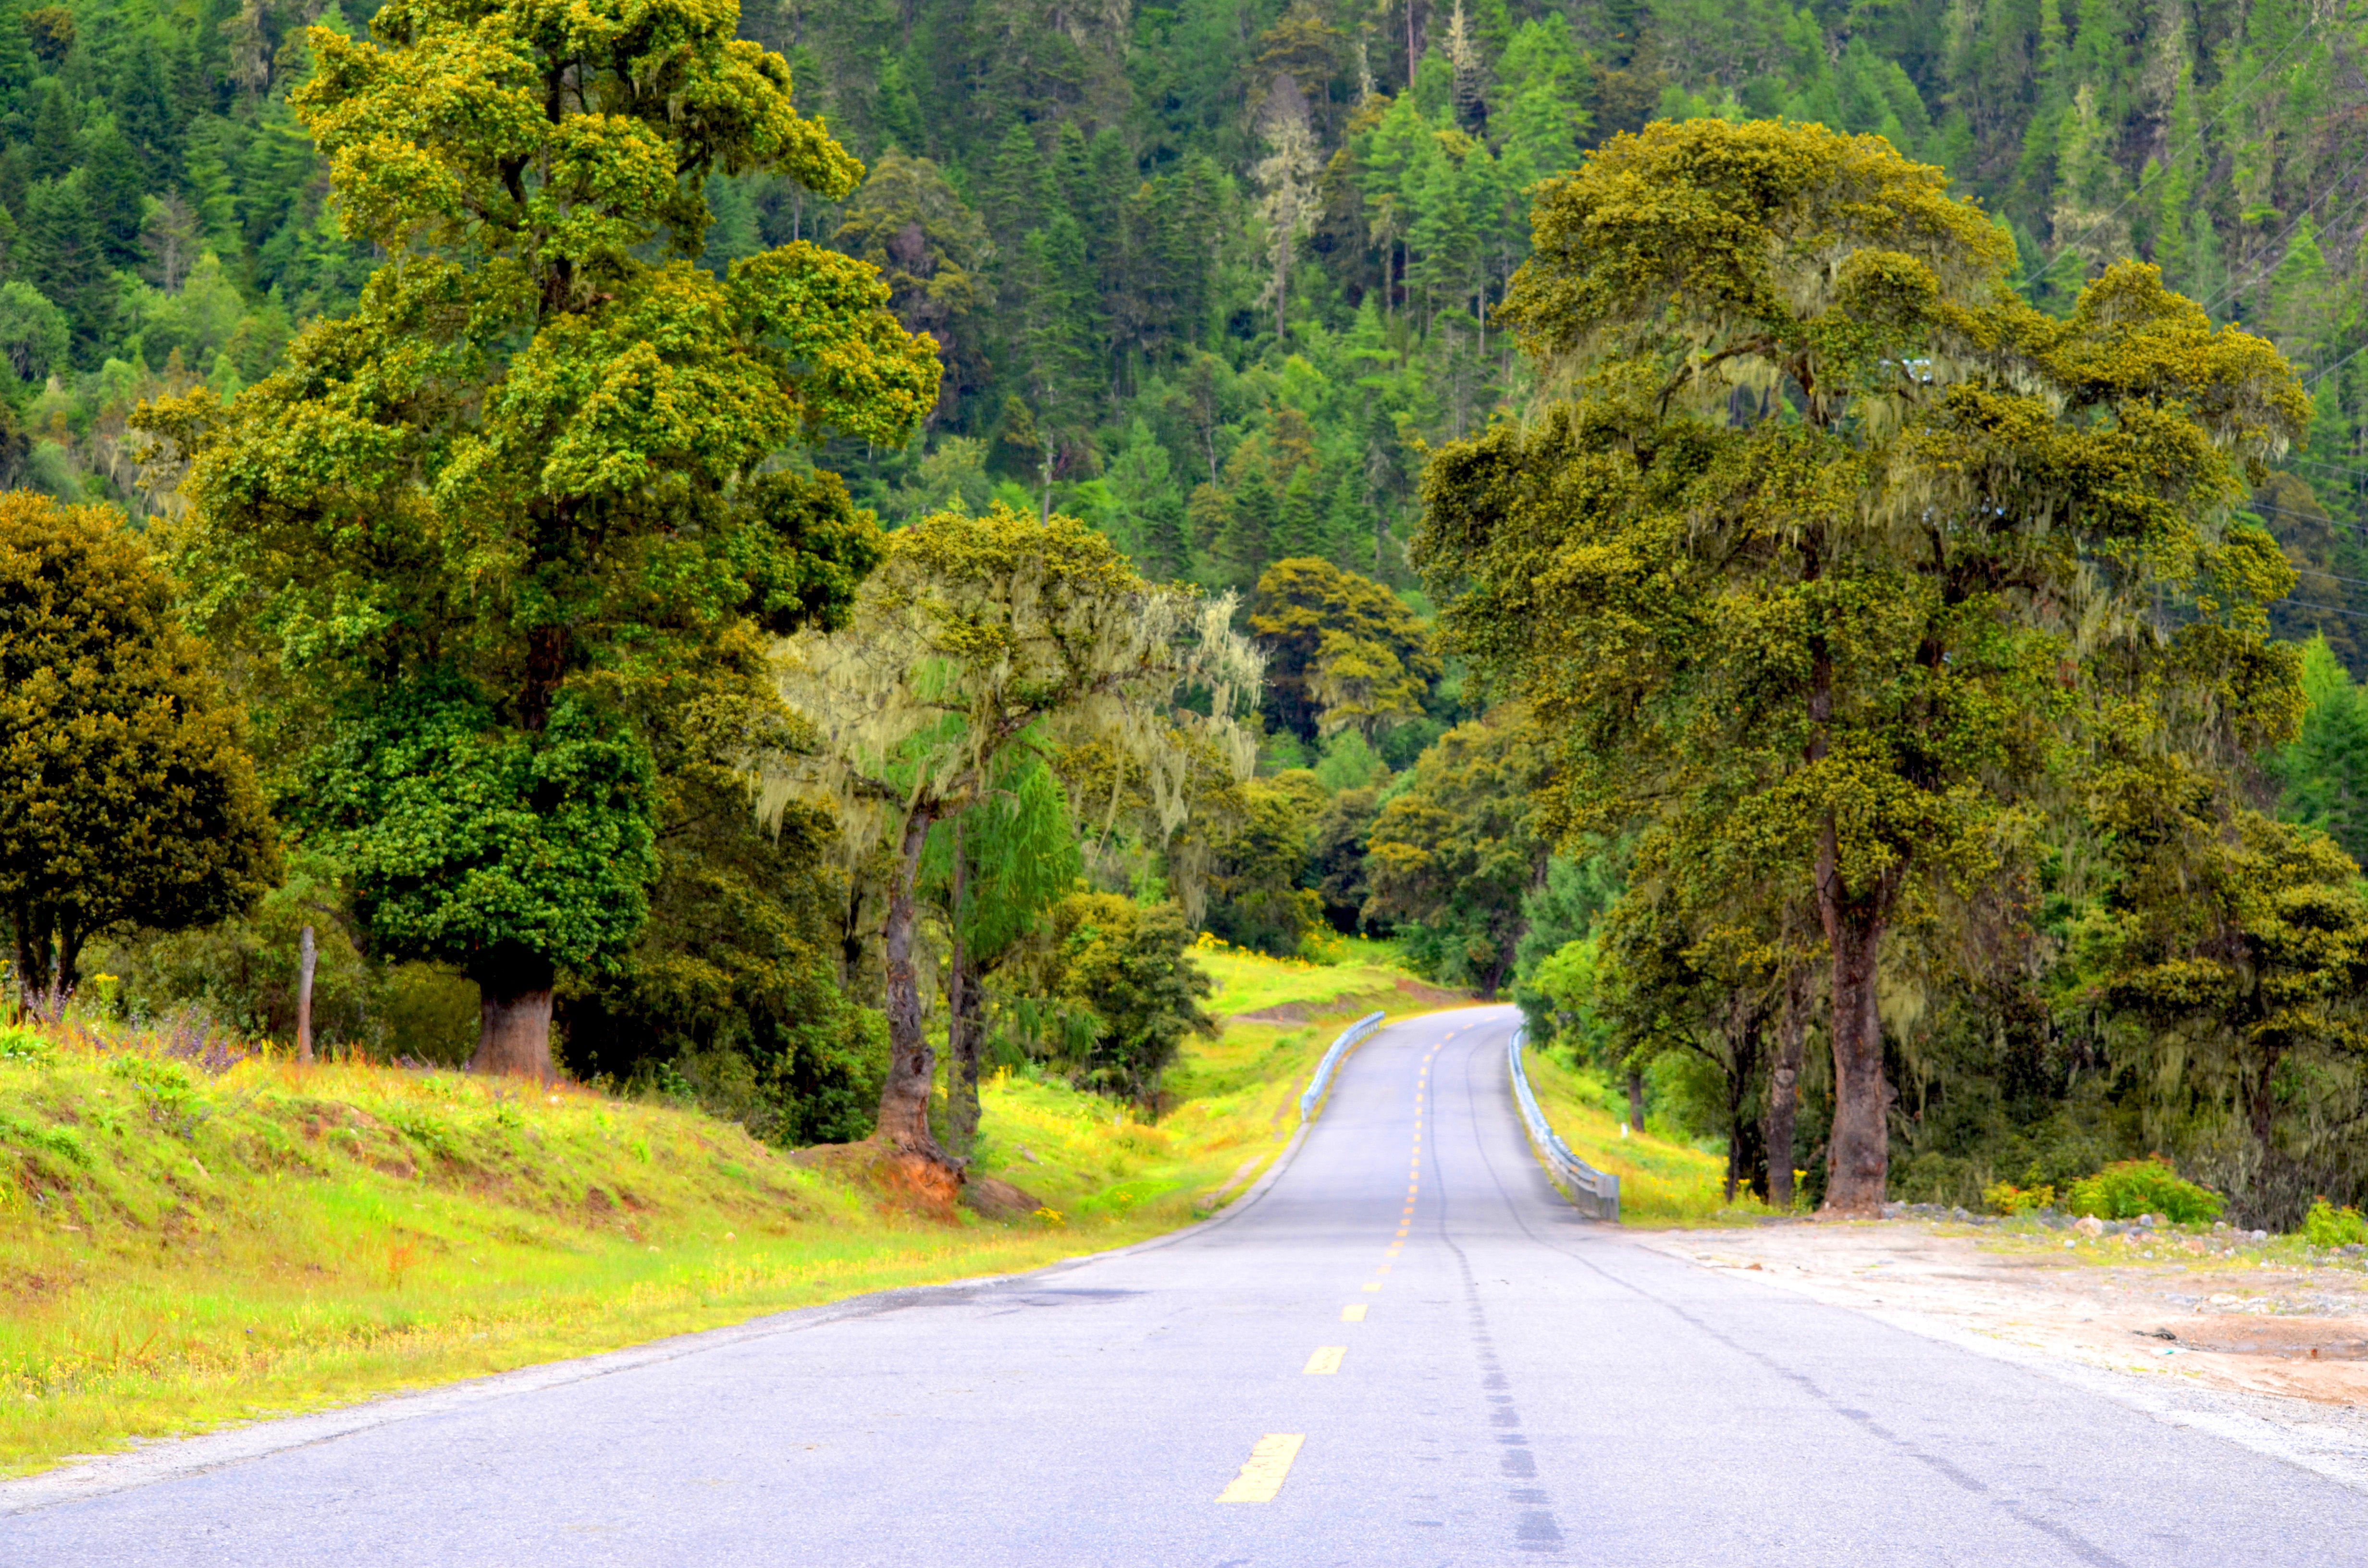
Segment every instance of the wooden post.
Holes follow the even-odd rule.
[[[312,1062],[314,1059],[312,1028],[312,997],[317,954],[314,929],[310,924],[301,928],[297,1006],[297,1050],[299,1062]]]

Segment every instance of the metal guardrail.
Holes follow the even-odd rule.
[[[1378,1011],[1355,1022],[1337,1039],[1319,1063],[1300,1100],[1303,1124],[1310,1119],[1340,1061],[1349,1050],[1374,1032],[1385,1018],[1386,1013]]]
[[[1616,1222],[1619,1217],[1619,1179],[1616,1175],[1593,1169],[1572,1153],[1544,1119],[1527,1078],[1522,1055],[1528,1031],[1525,1026],[1515,1030],[1508,1048],[1508,1069],[1516,1102],[1531,1142],[1554,1185],[1580,1210],[1597,1219]]]

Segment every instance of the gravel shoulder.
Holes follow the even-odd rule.
[[[1892,1219],[1876,1222],[1776,1221],[1751,1228],[1632,1233],[1637,1244],[1714,1271],[1741,1273],[1820,1301],[1862,1311],[1902,1327],[2075,1381],[2178,1425],[2198,1426],[2368,1491],[2368,1274],[2359,1264],[2304,1263],[2226,1233],[2085,1236],[2032,1224],[2008,1228]]]

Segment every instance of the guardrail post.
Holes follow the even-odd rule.
[[[1619,1181],[1616,1174],[1596,1170],[1574,1155],[1543,1118],[1528,1079],[1522,1056],[1528,1032],[1525,1025],[1515,1030],[1508,1048],[1508,1072],[1517,1105],[1528,1136],[1551,1181],[1576,1207],[1600,1220],[1616,1223],[1619,1217]]]
[[[1385,1019],[1386,1013],[1378,1011],[1355,1022],[1337,1039],[1322,1059],[1300,1101],[1303,1123],[1311,1119],[1316,1106],[1321,1100],[1338,1062],[1349,1050],[1376,1030]]]

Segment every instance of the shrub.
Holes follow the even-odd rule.
[[[2333,1246],[2368,1243],[2368,1221],[2360,1210],[2348,1206],[2337,1209],[2322,1197],[2316,1199],[2307,1212],[2302,1229],[2303,1237],[2313,1245]]]
[[[2123,1221],[2153,1212],[2175,1222],[2198,1222],[2218,1218],[2226,1205],[2222,1195],[2180,1177],[2168,1162],[2158,1155],[2147,1159],[2116,1162],[2070,1186],[2066,1204],[2074,1214]]]
[[[31,1030],[17,1026],[0,1026],[0,1061],[13,1060],[39,1064],[50,1062],[55,1056],[55,1047],[47,1040]]]
[[[1995,1213],[2009,1216],[2030,1213],[2052,1207],[2056,1197],[2052,1185],[2039,1185],[2025,1189],[2000,1181],[1983,1189],[1982,1197],[1986,1207]]]

